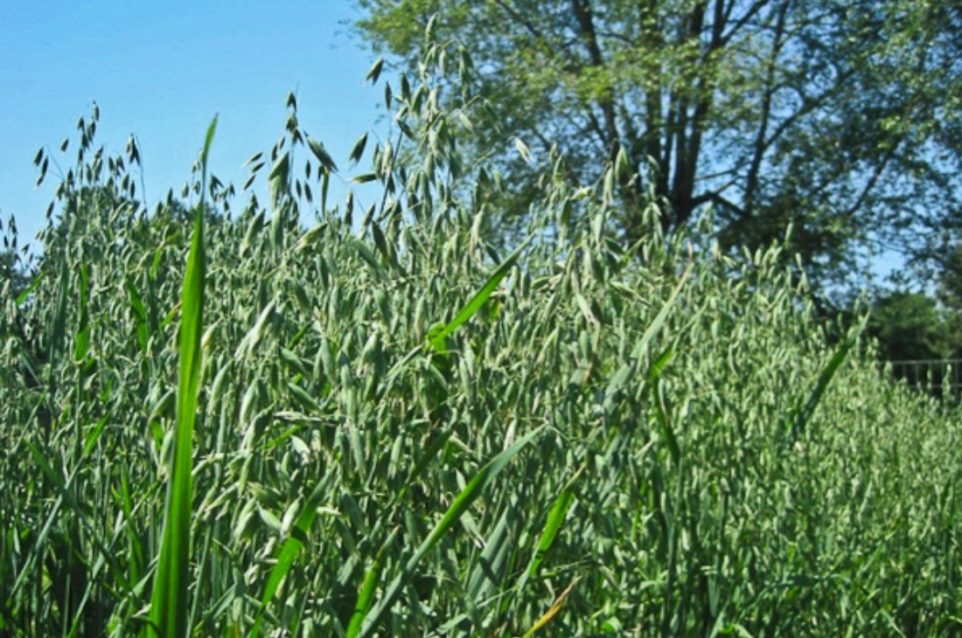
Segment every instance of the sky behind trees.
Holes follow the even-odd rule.
[[[199,3],[146,1],[133,3],[109,0],[91,6],[58,0],[37,5],[9,2],[0,4],[0,113],[0,218],[16,217],[21,242],[29,242],[44,225],[44,214],[58,182],[56,165],[40,188],[35,187],[37,172],[31,161],[42,145],[54,156],[62,139],[76,135],[77,118],[86,117],[95,101],[102,112],[96,141],[111,154],[122,151],[130,134],[136,134],[143,160],[147,201],[152,206],[172,188],[176,192],[186,182],[211,116],[219,114],[219,134],[211,159],[214,174],[240,188],[248,174],[240,165],[255,152],[268,150],[283,130],[287,92],[297,94],[301,124],[325,144],[342,167],[357,136],[371,128],[376,131],[383,94],[363,80],[375,56],[352,30],[352,23],[364,15],[352,0],[288,1],[265,3],[232,3],[220,0]],[[875,260],[879,275],[899,265],[893,254]],[[342,201],[347,184],[333,179],[330,202]],[[75,146],[69,149],[60,168],[65,172],[73,160]]]
[[[374,127],[380,114],[381,92],[363,81],[374,57],[352,33],[350,24],[360,12],[349,0],[287,1],[266,3],[122,1],[112,0],[91,4],[61,1],[40,3],[0,2],[0,152],[0,217],[16,216],[21,242],[32,239],[44,225],[44,215],[58,181],[56,165],[40,188],[34,187],[37,171],[31,160],[42,145],[56,158],[62,139],[75,136],[78,117],[87,116],[94,101],[102,112],[96,140],[111,154],[122,152],[131,133],[137,136],[143,160],[147,201],[152,205],[172,187],[176,193],[188,178],[210,119],[219,113],[219,129],[211,160],[212,172],[240,189],[248,173],[240,165],[255,152],[268,150],[283,131],[288,91],[297,94],[301,125],[326,144],[336,162],[345,163],[353,143],[362,132]],[[342,200],[344,185],[333,180],[331,202]],[[75,158],[76,146],[72,143],[62,165],[64,173]]]

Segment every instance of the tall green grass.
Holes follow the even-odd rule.
[[[754,254],[720,254],[707,224],[685,236],[662,237],[655,209],[648,210],[649,238],[626,249],[607,228],[618,209],[605,183],[573,188],[553,157],[542,181],[543,195],[508,248],[488,241],[484,232],[505,187],[490,168],[462,168],[456,150],[460,113],[439,111],[426,74],[392,91],[395,135],[353,155],[371,160],[357,180],[382,185],[379,201],[322,205],[337,165],[298,124],[293,102],[283,141],[251,163],[270,175],[270,207],[239,199],[200,165],[182,204],[172,200],[147,214],[135,188],[136,153],[110,157],[94,145],[95,116],[82,122],[77,161],[60,188],[39,271],[27,291],[4,288],[0,338],[0,634],[13,636],[102,635],[512,635],[750,635],[754,636],[951,635],[959,630],[960,414],[882,377],[856,325],[840,346],[813,317],[805,285],[777,246]]]
[[[179,368],[176,402],[177,414],[172,455],[173,459],[165,506],[162,544],[154,577],[149,629],[146,634],[167,637],[186,636],[188,631],[190,525],[192,510],[193,435],[198,402],[201,362],[201,335],[203,328],[205,261],[203,237],[208,158],[216,127],[216,117],[208,129],[201,157],[202,174],[201,185],[201,201],[196,213],[181,297],[178,350]]]

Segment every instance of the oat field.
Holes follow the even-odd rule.
[[[611,186],[623,168],[615,164],[601,182],[574,189],[551,170],[542,177],[543,196],[508,242],[492,243],[490,229],[502,185],[494,167],[461,167],[456,153],[461,114],[440,111],[429,84],[405,84],[388,100],[395,110],[390,139],[360,139],[350,158],[335,159],[298,125],[294,100],[282,143],[251,160],[252,178],[268,183],[267,201],[253,200],[216,179],[216,136],[213,125],[185,195],[148,211],[138,197],[138,148],[111,157],[95,143],[96,114],[84,120],[65,151],[42,151],[36,162],[46,174],[55,155],[64,169],[37,273],[23,291],[4,283],[0,332],[0,632],[4,636],[945,636],[960,633],[962,419],[957,409],[898,386],[880,374],[858,325],[832,328],[816,322],[805,283],[778,246],[755,254],[722,254],[702,230],[663,237],[653,211],[646,240],[624,247],[606,223],[618,210]],[[355,164],[357,183],[379,183],[384,196],[372,202],[330,200],[329,186]]]

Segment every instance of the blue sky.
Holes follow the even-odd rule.
[[[240,165],[256,151],[268,151],[283,131],[288,91],[297,94],[300,124],[324,143],[338,164],[344,164],[356,137],[375,126],[381,115],[382,90],[363,81],[375,57],[352,31],[351,22],[361,15],[351,0],[228,2],[221,0],[197,2],[168,1],[36,2],[5,0],[0,3],[0,213],[5,221],[15,215],[22,241],[37,235],[57,180],[55,176],[38,189],[34,185],[37,172],[31,160],[42,145],[59,157],[59,144],[65,136],[74,139],[64,161],[70,166],[76,157],[76,122],[96,100],[102,114],[96,137],[109,153],[121,153],[131,132],[139,138],[148,200],[153,203],[172,187],[177,191],[186,181],[212,116],[219,114],[218,130],[211,156],[212,172],[240,188],[247,174]],[[332,196],[344,193],[332,181]]]

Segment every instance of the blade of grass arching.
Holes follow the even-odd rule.
[[[504,508],[490,532],[484,538],[482,545],[483,549],[477,558],[468,576],[466,588],[467,598],[474,602],[474,606],[482,606],[489,594],[500,582],[509,555],[515,548],[513,544],[509,542],[512,536],[512,529],[519,518],[519,509],[516,503],[507,502]]]
[[[790,443],[794,443],[797,438],[804,430],[814,413],[824,393],[839,367],[844,361],[848,353],[854,345],[856,337],[852,336],[845,340],[834,354],[820,374],[815,386],[804,405],[800,404],[796,410],[791,432]]]
[[[490,482],[523,448],[540,434],[543,428],[538,428],[520,439],[492,459],[478,471],[454,500],[439,522],[405,563],[400,572],[387,587],[376,605],[365,615],[357,636],[362,638],[371,634],[382,617],[392,607],[404,585],[408,582],[421,559],[431,550],[444,534],[448,532],[481,494]]]
[[[636,359],[640,357],[648,344],[663,326],[672,307],[675,303],[683,287],[691,273],[694,262],[689,262],[678,283],[654,319],[650,324],[633,350],[632,355]]]
[[[646,381],[651,384],[658,380],[664,370],[673,358],[674,350],[673,346],[669,346],[651,363],[646,374]]]
[[[646,383],[641,390],[651,399],[655,408],[658,425],[668,447],[669,452],[674,463],[678,463],[681,456],[680,448],[665,407],[665,398],[659,381],[663,372],[672,359],[674,351],[673,347],[669,345],[650,365],[646,375]]]
[[[373,602],[373,595],[377,585],[383,565],[382,560],[384,551],[393,543],[398,529],[394,529],[382,545],[377,555],[366,573],[362,583],[351,619],[346,632],[346,638],[356,638],[361,630],[362,623]]]
[[[550,608],[545,612],[523,636],[523,638],[529,638],[546,625],[559,613],[565,601],[579,580],[575,578],[566,589],[562,591],[552,604]]]
[[[179,369],[173,461],[165,504],[164,524],[160,554],[154,578],[148,632],[163,638],[180,638],[187,635],[188,601],[188,584],[192,479],[192,442],[200,382],[205,266],[203,235],[205,209],[204,196],[206,189],[207,160],[217,121],[215,116],[208,129],[201,158],[202,170],[201,204],[195,214],[194,229],[182,288],[179,345]]]
[[[445,352],[445,339],[449,336],[461,325],[473,316],[485,303],[513,266],[528,242],[526,241],[504,260],[481,288],[448,324],[439,324],[432,328],[427,337],[430,345],[437,353]]]
[[[18,294],[15,300],[15,304],[19,306],[23,305],[32,294],[34,293],[41,283],[43,278],[43,273],[39,273],[28,286]]]
[[[256,638],[260,634],[266,609],[277,592],[283,580],[291,568],[297,555],[308,540],[307,534],[315,518],[322,498],[326,493],[327,483],[322,481],[315,488],[306,501],[296,519],[289,536],[282,545],[277,553],[275,565],[271,572],[261,599],[259,611],[256,618],[254,626],[249,634],[249,638]]]
[[[575,482],[585,470],[585,466],[581,466],[562,489],[551,508],[537,544],[528,566],[516,585],[515,591],[519,593],[523,590],[528,580],[536,574],[546,555],[552,546],[572,504],[575,499],[573,488]]]

